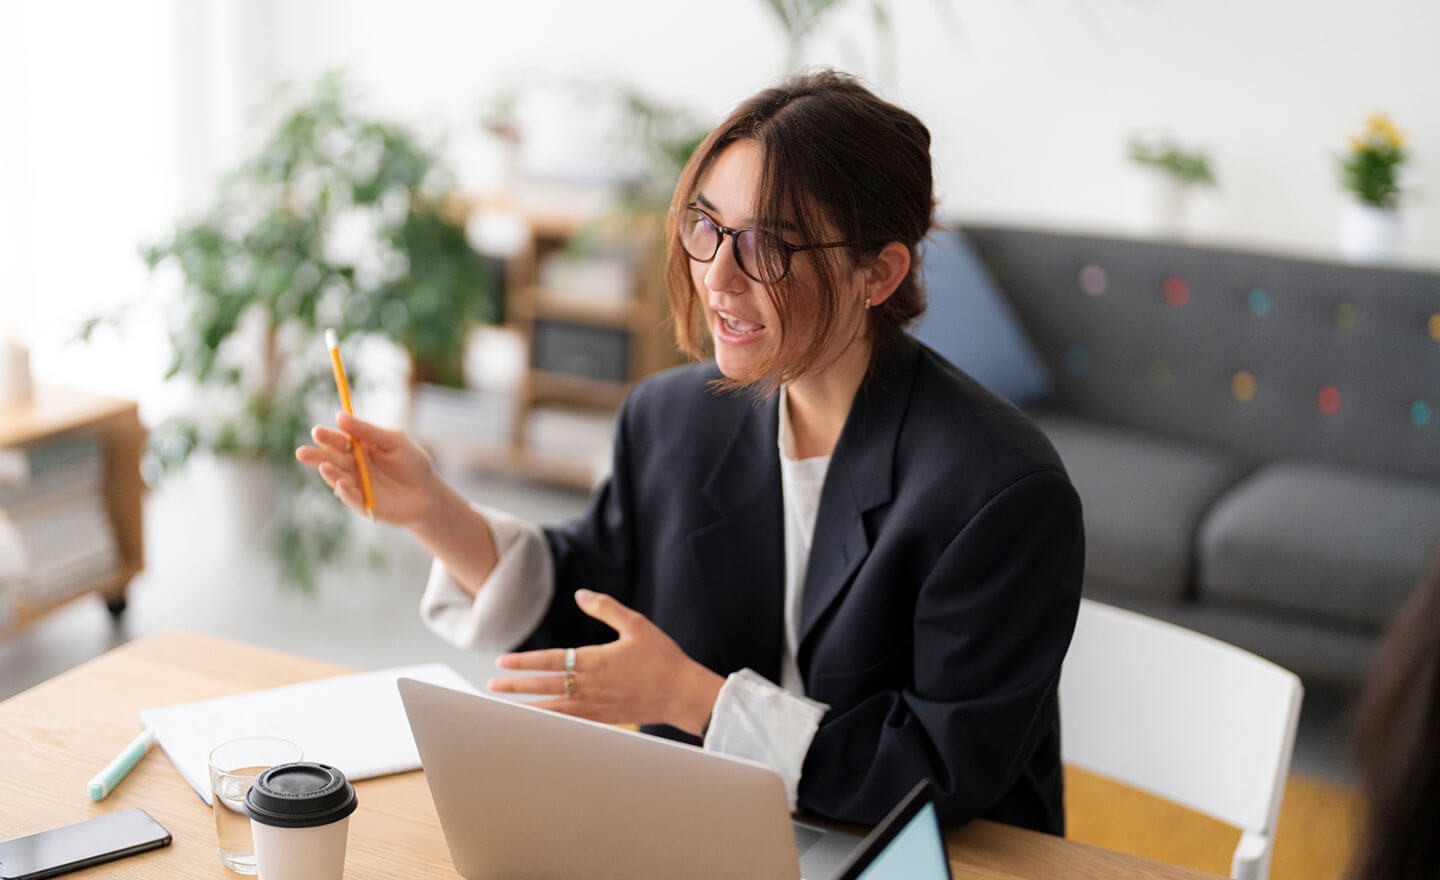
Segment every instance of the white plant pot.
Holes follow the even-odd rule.
[[[213,499],[217,506],[217,523],[233,548],[251,548],[274,517],[282,497],[282,477],[271,462],[229,457],[216,457],[210,459],[215,489]]]
[[[1341,219],[1339,234],[1339,246],[1341,254],[1347,261],[1355,263],[1382,263],[1394,260],[1399,248],[1401,226],[1398,211],[1354,203],[1347,205]]]
[[[29,353],[25,346],[12,340],[0,338],[0,408],[26,403],[30,398],[32,390]]]
[[[1155,175],[1155,180],[1150,193],[1150,213],[1154,230],[1158,235],[1174,238],[1185,238],[1189,231],[1189,212],[1191,191],[1192,187],[1167,175]]]

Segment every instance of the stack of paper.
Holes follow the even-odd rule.
[[[421,765],[396,684],[401,676],[472,693],[474,689],[459,673],[441,662],[423,665],[344,675],[276,688],[172,706],[146,709],[139,714],[142,724],[151,731],[177,769],[205,803],[210,804],[208,754],[218,743],[243,736],[277,736],[299,744],[305,759],[338,767],[351,781],[418,769]]]
[[[41,603],[60,598],[116,570],[120,561],[114,531],[109,519],[102,490],[103,457],[99,439],[92,435],[80,435],[0,450],[0,594],[9,602]]]
[[[411,434],[428,446],[444,447],[458,443],[504,445],[509,443],[518,402],[515,394],[485,389],[456,389],[425,383],[417,383],[412,391]]]

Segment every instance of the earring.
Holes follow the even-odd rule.
[[[867,310],[871,309],[873,304],[868,296],[864,301],[864,308]]]

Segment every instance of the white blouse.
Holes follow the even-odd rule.
[[[783,497],[785,566],[784,631],[780,686],[747,668],[728,676],[716,700],[703,746],[708,750],[755,760],[770,766],[784,778],[791,810],[795,809],[803,761],[828,705],[806,698],[797,662],[799,621],[804,582],[822,488],[831,457],[795,459],[793,433],[788,414],[787,395],[783,385],[779,395],[779,454]],[[499,555],[498,565],[473,598],[459,587],[439,560],[435,562],[420,604],[420,614],[431,630],[454,645],[496,654],[511,650],[536,629],[555,593],[553,560],[540,526],[483,505],[474,505],[491,523]]]

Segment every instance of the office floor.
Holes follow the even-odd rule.
[[[274,569],[253,533],[219,505],[216,472],[201,466],[188,469],[152,493],[146,501],[146,570],[131,583],[130,606],[119,626],[114,626],[99,599],[85,599],[69,605],[16,636],[0,637],[0,699],[16,693],[134,637],[165,628],[187,628],[240,639],[359,668],[378,668],[437,660],[447,662],[473,682],[482,682],[490,675],[491,659],[450,647],[431,634],[419,620],[417,606],[429,565],[427,554],[410,537],[391,528],[361,523],[365,539],[383,551],[388,563],[381,571],[359,567],[327,574],[312,597],[277,587]],[[1294,761],[1294,771],[1348,784],[1355,776],[1346,750],[1345,727],[1351,694],[1311,687],[1306,694]],[[576,493],[474,474],[449,475],[466,496],[546,523],[579,512],[585,499]]]

